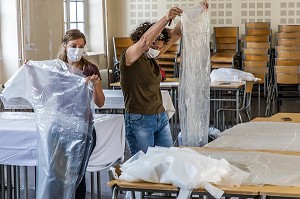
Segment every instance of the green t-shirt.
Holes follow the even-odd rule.
[[[125,105],[125,113],[144,114],[158,114],[165,111],[165,110],[162,104],[162,97],[160,89],[161,75],[159,66],[155,59],[149,59],[142,55],[130,66],[126,66],[125,50],[121,56],[120,63],[120,82],[124,97]]]

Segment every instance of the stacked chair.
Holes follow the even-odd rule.
[[[244,46],[242,52],[242,70],[251,73],[256,77],[261,79],[259,82],[259,86],[263,85],[264,95],[265,97],[266,95],[267,86],[269,70],[271,63],[271,41],[272,33],[271,26],[269,22],[245,22],[245,34],[243,37]]]
[[[113,59],[114,67],[113,71],[114,81],[115,82],[119,81],[120,77],[119,64],[120,57],[123,51],[128,48],[128,47],[132,45],[133,42],[132,41],[130,37],[113,37],[113,46],[114,54]]]
[[[180,44],[176,43],[175,43],[163,54],[162,54],[157,58],[157,62],[160,66],[165,72],[167,77],[169,78],[178,77],[178,67],[180,60],[179,55],[180,57]]]
[[[239,54],[239,27],[214,27],[213,42],[213,53],[211,57],[211,69],[222,68],[235,68],[235,64]]]
[[[158,64],[162,67],[165,72],[167,77],[175,77],[177,76],[177,72],[176,70],[179,64],[179,54],[180,44],[175,43],[163,54],[159,56],[157,60]],[[121,55],[123,51],[133,44],[133,43],[130,37],[113,37],[113,43],[114,57],[113,55],[114,68],[113,72],[114,76],[114,82],[120,81],[119,80],[120,76],[119,69],[119,60]]]
[[[276,113],[280,108],[280,103],[282,99],[300,99],[300,86],[299,88],[300,80],[300,25],[278,25],[278,31],[276,34],[275,59],[274,74],[274,88],[272,91],[276,93],[272,95],[273,99],[270,99],[274,102],[276,102],[277,107]]]

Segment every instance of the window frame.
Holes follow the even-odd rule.
[[[88,5],[87,0],[63,0],[64,16],[64,31],[66,31],[71,28],[71,24],[77,24],[76,27],[77,28],[78,28],[78,24],[83,24],[83,29],[79,29],[86,35],[87,35],[88,28],[87,27]],[[70,7],[70,3],[73,2],[77,4],[78,2],[82,2],[83,4],[83,21],[79,21],[78,18],[78,10],[76,10],[76,20],[71,22],[70,19],[70,14],[71,12]],[[76,6],[76,9],[78,9],[78,6]]]

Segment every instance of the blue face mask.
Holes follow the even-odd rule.
[[[82,57],[84,53],[84,49],[82,48],[67,48],[67,56],[70,61],[75,62],[79,61]]]

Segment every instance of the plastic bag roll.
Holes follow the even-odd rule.
[[[208,12],[204,11],[201,5],[184,9],[181,20],[182,20],[182,31],[183,35],[182,40],[182,57],[179,81],[179,114],[182,137],[182,141],[183,146],[204,146],[208,141],[209,114],[210,96],[210,49],[209,44],[210,40],[209,29],[209,19]]]

